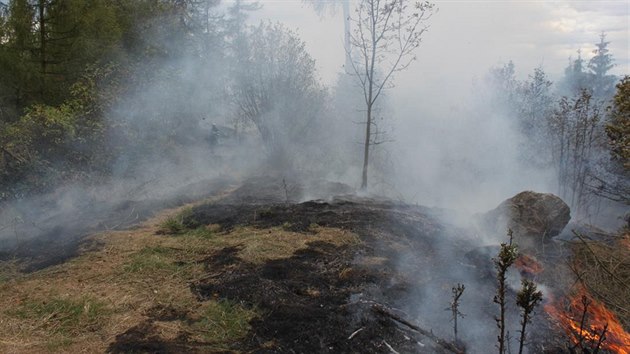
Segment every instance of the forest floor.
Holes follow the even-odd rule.
[[[162,211],[144,222],[125,230],[98,233],[81,240],[73,255],[63,262],[25,273],[20,260],[2,262],[0,270],[0,352],[83,352],[236,353],[240,352],[271,353],[386,353],[401,352],[442,353],[463,352],[463,343],[454,341],[447,311],[452,286],[463,278],[450,268],[467,268],[464,277],[477,298],[484,299],[478,307],[488,316],[479,319],[490,329],[494,329],[492,295],[494,291],[491,255],[475,245],[476,240],[464,231],[445,222],[442,211],[385,200],[349,196],[300,203],[292,199],[282,186],[263,188],[267,182],[257,181],[205,200]],[[426,293],[427,288],[437,295],[436,311],[424,318],[417,311],[423,301],[435,299]]]

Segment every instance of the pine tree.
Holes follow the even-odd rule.
[[[569,58],[569,65],[565,68],[564,77],[560,83],[560,94],[569,97],[580,94],[579,93],[588,87],[588,75],[586,71],[584,59],[582,57],[582,51],[578,49],[577,53],[578,55],[576,59]]]
[[[588,62],[588,68],[590,71],[590,83],[592,87],[594,97],[606,99],[610,98],[614,93],[616,77],[607,73],[614,67],[613,57],[609,52],[608,46],[610,42],[606,41],[606,35],[603,31],[600,37],[600,42],[596,44],[597,49],[594,50],[595,56]]]

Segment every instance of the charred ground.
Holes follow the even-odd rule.
[[[496,255],[497,247],[481,247],[482,238],[471,229],[463,229],[451,224],[448,211],[415,206],[385,199],[347,194],[327,199],[326,195],[347,193],[349,187],[321,182],[306,187],[274,178],[255,178],[219,197],[195,205],[166,212],[130,230],[122,230],[87,238],[75,237],[72,251],[87,243],[93,247],[66,255],[79,255],[67,262],[22,275],[5,275],[0,285],[3,304],[19,310],[3,312],[6,320],[0,331],[0,349],[19,352],[56,351],[160,352],[353,353],[421,352],[444,353],[493,349],[496,306],[491,302],[496,287],[491,258]],[[461,309],[470,317],[461,321],[460,342],[453,340],[448,309],[452,285],[465,282],[467,289]],[[531,349],[538,352],[563,345],[542,313],[532,331]],[[54,301],[104,309],[95,317],[86,318],[80,310],[75,323],[59,322],[65,307],[45,312]],[[563,254],[550,252],[544,262],[557,261]],[[519,316],[513,307],[508,315],[516,322]],[[45,256],[34,257],[40,269]]]

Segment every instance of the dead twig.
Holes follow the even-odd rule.
[[[395,354],[399,354],[399,352],[394,349],[391,345],[384,340],[383,339],[383,343],[389,348],[391,352]]]
[[[454,339],[456,343],[458,340],[458,317],[465,317],[459,310],[459,300],[463,293],[465,289],[465,285],[457,283],[457,286],[452,288],[453,298],[451,303],[450,310],[452,314],[453,327],[454,331]]]
[[[574,350],[577,348],[583,349],[584,342],[585,338],[584,334],[585,326],[587,322],[588,308],[592,301],[585,296],[582,296],[581,301],[583,308],[583,310],[581,315],[579,331],[576,335],[576,342],[572,349]]]
[[[348,338],[348,340],[350,340],[356,335],[360,332],[364,330],[366,328],[362,327],[352,333]]]
[[[601,348],[602,343],[607,339],[606,335],[608,328],[608,323],[606,323],[603,328],[601,333],[599,333],[599,337],[597,342],[593,351],[594,354],[597,354]]]

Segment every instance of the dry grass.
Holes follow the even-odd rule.
[[[330,243],[337,246],[357,244],[359,241],[358,237],[352,233],[335,229],[318,227],[314,234],[304,234],[287,231],[285,227],[266,229],[238,228],[232,232],[230,237],[221,240],[222,243],[231,246],[241,246],[242,248],[238,255],[241,259],[251,263],[260,264],[268,260],[273,260],[291,257],[298,250],[307,248],[309,242],[318,241]]]
[[[200,303],[190,291],[188,284],[208,274],[201,261],[224,247],[239,246],[239,257],[248,262],[261,263],[267,260],[286,258],[312,241],[323,241],[338,245],[358,243],[358,238],[354,234],[336,229],[314,227],[312,233],[304,234],[287,231],[281,227],[262,230],[244,227],[236,229],[229,233],[218,233],[219,228],[215,225],[194,230],[178,230],[177,235],[158,235],[168,220],[176,220],[189,206],[164,212],[133,230],[103,233],[92,237],[104,245],[100,250],[87,252],[63,264],[29,274],[20,274],[12,264],[0,264],[0,353],[36,353],[45,352],[88,353],[105,351],[117,335],[148,320],[151,309],[157,306],[173,308],[186,314],[189,320],[153,321],[159,336],[166,341],[175,338],[183,332],[195,339],[221,348],[247,334],[249,321],[258,314],[256,310],[228,302],[205,301]]]
[[[604,303],[611,310],[616,313],[626,330],[630,329],[630,232],[625,232],[615,239],[612,244],[598,241],[592,241],[580,236],[580,242],[573,245],[572,269],[591,294]]]

